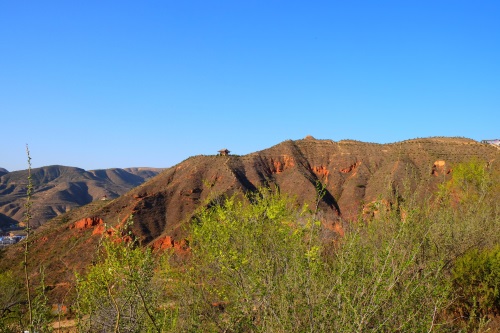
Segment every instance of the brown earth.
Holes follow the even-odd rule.
[[[38,265],[45,266],[45,283],[51,287],[50,294],[54,303],[64,303],[66,295],[70,294],[75,271],[81,271],[95,259],[97,245],[106,227],[124,223],[133,214],[134,224],[129,228],[143,245],[159,249],[172,248],[177,252],[188,251],[189,223],[196,211],[201,207],[216,202],[226,195],[254,191],[260,187],[278,188],[282,192],[295,196],[299,204],[305,203],[314,208],[316,202],[318,181],[325,186],[326,192],[319,204],[326,237],[343,232],[343,225],[362,213],[367,214],[376,214],[374,201],[390,206],[388,198],[397,191],[408,190],[428,195],[443,180],[449,179],[455,164],[473,159],[485,161],[497,169],[500,151],[494,147],[465,138],[430,138],[409,140],[391,144],[378,144],[347,140],[337,142],[309,137],[303,140],[286,141],[270,148],[243,156],[194,156],[164,171],[155,177],[111,201],[96,201],[57,217],[40,227],[32,240],[33,273]],[[0,271],[17,267],[23,252],[22,246],[10,246],[0,254]]]
[[[114,199],[159,173],[161,169],[147,168],[107,169],[86,171],[78,168],[61,166],[56,165],[32,169],[33,201],[31,226],[35,228],[41,225],[50,219],[65,213],[74,208],[103,198]],[[19,229],[23,227],[26,198],[28,170],[8,172],[4,169],[0,169],[0,232],[6,232],[13,229]]]

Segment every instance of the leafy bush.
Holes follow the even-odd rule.
[[[252,196],[248,202],[238,200],[234,197],[229,198],[220,206],[215,206],[202,211],[198,216],[192,230],[192,267],[185,279],[190,282],[190,293],[193,297],[185,307],[191,311],[186,329],[195,329],[207,331],[229,331],[236,332],[259,331],[290,332],[301,331],[314,327],[313,314],[317,309],[321,292],[317,290],[318,284],[313,282],[321,272],[323,264],[320,257],[320,248],[317,244],[315,232],[318,228],[318,222],[305,215],[305,210],[299,211],[290,199],[267,190],[262,190],[256,195]]]
[[[481,250],[477,249],[472,249],[458,259],[456,262],[452,272],[452,284],[454,288],[456,299],[454,304],[454,308],[462,316],[473,321],[489,315],[500,315],[500,245],[494,248]]]
[[[99,262],[90,268],[87,274],[83,276],[77,276],[77,307],[79,332],[161,332],[171,322],[165,317],[171,313],[160,310],[160,298],[162,287],[155,283],[155,268],[157,264],[150,249],[142,249],[128,237],[104,237],[102,244]],[[116,233],[120,236],[120,230]]]
[[[321,242],[319,237],[321,224],[308,209],[298,209],[293,200],[267,190],[262,190],[248,202],[238,200],[234,197],[228,199],[221,205],[200,212],[192,231],[193,260],[188,274],[182,280],[190,282],[188,291],[183,291],[187,301],[183,305],[186,331],[233,332],[394,332],[402,331],[425,332],[433,329],[437,321],[437,314],[443,310],[447,299],[447,287],[442,282],[443,262],[430,260],[422,254],[427,233],[422,231],[426,226],[416,228],[411,216],[404,219],[395,211],[367,224],[359,224],[348,231],[342,240],[334,245],[334,251],[326,251],[327,244]]]
[[[421,208],[401,205],[388,211],[382,210],[379,216],[367,222],[354,225],[340,243],[332,258],[331,289],[332,298],[329,302],[334,310],[332,318],[332,331],[341,332],[420,332],[437,331],[438,316],[447,305],[448,287],[443,283],[445,262],[440,258],[431,254],[430,229],[430,221],[422,218],[424,214]]]
[[[18,332],[22,318],[21,306],[23,302],[22,287],[19,281],[15,278],[11,272],[7,271],[0,274],[0,333]]]

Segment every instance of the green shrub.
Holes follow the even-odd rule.
[[[373,221],[353,226],[331,251],[325,251],[326,244],[320,241],[321,224],[308,209],[299,210],[293,201],[276,193],[263,190],[248,202],[229,197],[222,205],[209,208],[199,214],[192,231],[193,260],[189,272],[182,280],[189,281],[189,288],[185,289],[186,302],[182,307],[186,321],[184,331],[226,332],[421,332],[436,331],[437,317],[446,305],[447,289],[442,276],[443,262],[423,255],[428,225],[416,227],[418,214],[409,215],[404,219],[396,212],[390,212]]]
[[[380,216],[366,223],[360,223],[345,235],[332,259],[331,290],[332,299],[328,301],[334,311],[332,317],[332,331],[339,332],[428,332],[437,330],[438,315],[445,308],[448,290],[443,281],[443,262],[440,258],[429,255],[429,224],[422,220],[420,211],[414,211],[403,218],[395,210],[386,212],[382,211]]]
[[[500,245],[493,248],[481,250],[477,249],[472,249],[459,258],[457,260],[452,271],[452,283],[456,300],[454,304],[454,308],[462,316],[468,319],[473,320],[490,315],[500,315]]]
[[[192,230],[192,268],[185,279],[190,281],[192,299],[183,308],[190,310],[186,330],[246,332],[260,331],[277,332],[293,332],[309,330],[315,328],[314,312],[318,310],[322,294],[314,280],[321,274],[323,264],[320,257],[320,248],[317,243],[315,231],[320,226],[303,210],[298,210],[293,201],[285,197],[267,190],[262,190],[247,201],[239,200],[235,197],[228,198],[221,206],[215,206],[202,211],[198,216]]]
[[[150,249],[144,249],[139,246],[127,236],[123,238],[117,237],[104,237],[101,246],[100,260],[96,265],[92,266],[86,274],[82,276],[77,275],[77,300],[76,307],[78,318],[78,328],[80,332],[161,332],[166,330],[172,322],[167,316],[172,315],[168,310],[162,311],[160,298],[163,287],[155,279],[155,270],[157,263]],[[117,235],[121,235],[121,230],[117,230]]]
[[[9,271],[0,273],[0,333],[7,333],[20,331],[22,316],[21,305],[24,303],[23,300],[22,286],[19,280],[15,278],[11,272]]]

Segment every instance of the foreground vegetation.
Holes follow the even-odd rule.
[[[343,225],[343,236],[325,237],[326,224],[320,222],[319,212],[306,206],[299,206],[294,200],[276,190],[264,189],[243,198],[235,196],[210,205],[200,211],[191,224],[190,255],[180,256],[173,252],[154,253],[132,241],[126,227],[116,231],[113,237],[103,237],[99,252],[99,260],[85,274],[77,276],[77,291],[72,310],[77,319],[77,332],[482,332],[500,330],[500,258],[499,177],[484,164],[475,161],[455,167],[452,180],[443,183],[436,192],[426,198],[409,189],[402,188],[391,191],[390,199],[373,202],[371,214],[361,214],[358,221]],[[43,287],[34,292],[31,314],[38,321],[28,320],[25,293],[10,272],[0,275],[0,317],[0,332],[17,332],[31,324],[31,331],[49,331],[47,323],[53,320],[44,309]],[[318,201],[324,188],[318,183]]]

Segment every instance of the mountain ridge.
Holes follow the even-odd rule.
[[[66,212],[75,207],[103,198],[115,198],[159,173],[161,169],[150,168],[106,169],[91,170],[87,171],[81,168],[58,165],[51,165],[32,169],[31,173],[33,189],[32,199],[33,203],[33,214],[32,227],[38,227],[51,218]],[[0,175],[0,229],[6,229],[14,224],[21,223],[24,217],[24,204],[26,200],[26,195],[28,180],[28,169],[4,173]]]
[[[455,165],[475,159],[487,163],[498,172],[500,152],[497,148],[468,139],[460,138],[430,138],[412,139],[390,144],[367,143],[354,140],[330,141],[309,137],[299,140],[288,140],[263,150],[240,156],[195,155],[165,170],[120,196],[108,201],[97,200],[56,217],[43,225],[35,232],[31,251],[34,261],[46,267],[46,283],[53,286],[51,293],[55,299],[66,294],[65,284],[74,279],[73,270],[82,271],[95,259],[96,249],[102,234],[108,228],[122,224],[132,215],[134,223],[128,228],[143,246],[183,248],[189,242],[189,225],[198,210],[207,205],[216,204],[225,197],[253,191],[261,187],[268,187],[295,197],[298,203],[319,208],[319,215],[323,228],[323,237],[328,240],[343,232],[344,227],[361,214],[377,214],[376,202],[386,202],[400,191],[409,191],[427,196],[435,190],[440,183],[451,178]],[[23,250],[20,246],[11,246],[3,252],[0,262],[0,269],[10,269]],[[318,201],[318,185],[324,187],[325,193]]]

